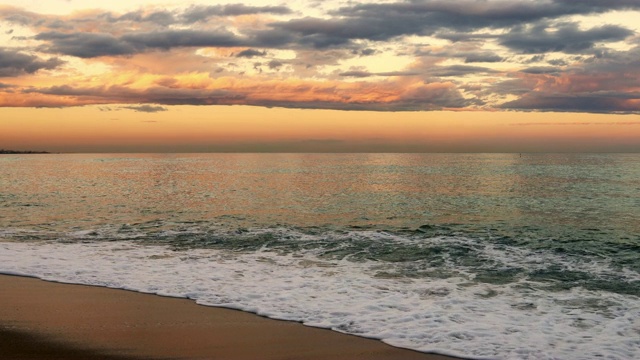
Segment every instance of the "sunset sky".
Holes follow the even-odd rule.
[[[523,152],[568,151],[640,152],[640,0],[532,0],[312,1],[172,1],[0,0],[0,148],[77,152],[301,151],[321,152],[362,151]]]

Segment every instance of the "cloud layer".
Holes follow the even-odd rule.
[[[607,113],[640,113],[640,35],[636,24],[630,20],[640,15],[640,1],[500,0],[408,0],[404,1],[355,3],[318,8],[290,7],[278,3],[268,4],[187,5],[179,8],[143,8],[123,13],[101,10],[90,10],[63,15],[42,14],[15,7],[0,7],[0,19],[5,43],[0,45],[0,106],[72,106],[90,104],[129,103],[128,109],[146,112],[165,111],[160,105],[190,104],[197,105],[234,104],[303,108],[388,111],[481,110],[559,111]],[[603,15],[615,21],[598,21]]]

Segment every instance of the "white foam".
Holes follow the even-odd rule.
[[[0,242],[0,272],[34,276],[47,280],[121,288],[156,294],[191,298],[204,305],[221,306],[240,309],[279,319],[302,321],[307,325],[331,328],[335,330],[380,339],[392,345],[425,351],[477,358],[508,359],[640,359],[640,299],[632,296],[574,288],[569,291],[551,292],[540,290],[524,282],[502,285],[472,283],[467,276],[444,279],[427,278],[407,279],[374,277],[381,270],[395,265],[372,261],[324,260],[309,253],[281,255],[266,251],[244,253],[207,249],[175,251],[163,246],[141,246],[129,241],[114,242],[92,242],[79,244]]]

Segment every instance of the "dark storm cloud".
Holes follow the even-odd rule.
[[[355,54],[362,56],[368,56],[372,55],[376,53],[376,50],[374,49],[368,48],[357,51],[357,49]]]
[[[474,74],[480,74],[495,73],[496,71],[486,67],[463,65],[454,65],[450,66],[436,67],[431,70],[431,75],[442,77],[456,77]]]
[[[281,28],[301,33],[306,36],[321,35],[328,37],[342,36],[350,39],[358,38],[363,39],[382,40],[401,35],[433,33],[445,29],[461,31],[483,28],[499,28],[534,22],[545,19],[554,19],[568,15],[603,13],[614,10],[640,9],[640,4],[637,0],[595,1],[554,0],[542,1],[489,1],[467,0],[453,1],[435,0],[401,1],[379,4],[358,4],[341,8],[330,13],[334,18],[325,19],[303,18],[274,24],[274,28]],[[239,3],[224,5],[194,5],[182,11],[162,11],[147,12],[137,11],[118,16],[107,11],[97,16],[108,22],[114,23],[126,21],[154,23],[165,26],[175,23],[190,24],[205,21],[213,17],[224,17],[255,14],[289,15],[293,13],[291,9],[285,6],[251,6]],[[8,7],[0,10],[0,17],[8,21],[24,25],[53,26],[56,21],[58,26],[73,25],[74,20],[79,23],[90,20],[82,17],[63,21],[12,7]]]
[[[448,40],[454,43],[458,42],[475,41],[481,41],[491,39],[495,39],[499,37],[498,35],[489,34],[473,33],[471,29],[470,31],[466,32],[438,31],[433,36],[440,39]]]
[[[424,110],[439,110],[445,108],[464,108],[473,105],[480,105],[483,103],[476,99],[465,99],[456,87],[448,86],[431,87],[428,83],[425,85],[411,90],[403,94],[397,102],[396,108],[409,111]]]
[[[64,62],[57,58],[52,58],[45,60],[33,55],[29,55],[12,49],[0,48],[0,77],[11,77],[34,73],[41,69],[45,69],[49,70],[54,69]]]
[[[179,16],[186,23],[193,23],[207,20],[211,17],[248,15],[265,13],[284,15],[292,12],[287,6],[249,6],[242,4],[230,4],[228,5],[200,6],[192,6]]]
[[[481,50],[461,50],[454,45],[443,49],[441,48],[437,50],[428,49],[428,50],[419,49],[414,52],[413,55],[418,56],[431,56],[445,58],[456,58],[463,59],[465,63],[485,62],[490,63],[501,62],[505,60],[504,58],[492,52]]]
[[[67,85],[44,88],[33,88],[22,89],[23,93],[63,96],[67,98],[72,98],[79,103],[86,104],[126,103],[135,104],[124,108],[133,110],[150,112],[160,105],[233,105],[237,104],[273,107],[299,108],[306,109],[365,110],[382,111],[408,111],[435,110],[447,108],[459,108],[480,103],[476,100],[470,100],[463,98],[458,90],[452,84],[433,83],[419,86],[404,90],[395,100],[387,102],[369,101],[357,101],[358,92],[350,93],[348,89],[339,95],[344,101],[330,99],[326,100],[301,101],[289,100],[285,97],[278,99],[254,99],[251,95],[255,89],[245,89],[241,92],[221,90],[173,88],[158,86],[143,90],[133,89],[124,86],[98,87],[75,87]],[[324,94],[335,94],[337,88],[316,89],[310,85],[300,87],[300,91],[315,91],[320,97]],[[373,90],[378,87],[361,82],[364,90]],[[56,102],[48,102],[44,99],[38,106],[54,106]]]
[[[339,76],[346,77],[364,78],[374,76],[376,75],[367,71],[353,70],[352,71],[348,71],[340,73]]]
[[[521,72],[529,74],[559,74],[561,70],[560,68],[547,66],[541,66],[539,67],[531,67],[520,70]]]
[[[234,4],[206,6],[198,5],[192,6],[182,11],[171,11],[161,10],[149,12],[138,10],[119,15],[106,11],[90,17],[79,16],[64,21],[13,7],[7,7],[0,9],[0,18],[15,24],[26,25],[35,25],[52,29],[58,29],[62,28],[71,29],[76,25],[97,19],[111,24],[124,23],[151,23],[164,26],[175,24],[189,24],[206,21],[213,17],[224,17],[257,14],[266,14],[285,15],[293,12],[286,6],[250,6],[239,3]]]
[[[353,38],[359,38],[358,33],[365,34],[366,29],[359,29],[358,25],[350,26],[341,20],[308,18],[296,19],[284,22],[276,22],[269,24],[269,29],[256,31],[251,34],[253,39],[259,44],[264,47],[271,46],[278,47],[283,45],[288,46],[321,49],[341,47],[349,47]]]
[[[265,56],[268,53],[265,51],[260,51],[252,49],[248,49],[240,52],[235,55],[235,57],[242,57],[249,58]]]
[[[226,47],[241,46],[244,42],[237,38],[233,33],[223,30],[215,31],[193,30],[166,30],[160,31],[130,33],[122,36],[121,39],[139,49],[170,49],[176,47]]]
[[[617,121],[615,122],[555,122],[551,123],[547,122],[539,122],[517,123],[512,123],[508,125],[513,126],[586,126],[596,125],[603,126],[601,125],[610,126],[640,126],[640,121],[636,122],[632,121]]]
[[[277,60],[272,60],[268,62],[267,66],[271,69],[273,70],[278,69],[284,65],[285,64],[281,61]]]
[[[613,1],[609,0],[582,0],[578,1],[572,0],[554,0],[553,3],[559,6],[563,6],[569,9],[583,8],[582,13],[589,12],[600,12],[609,10],[613,10],[636,9],[640,8],[640,3],[636,0],[617,0]]]
[[[313,18],[309,17],[273,22],[268,29],[249,31],[245,32],[253,41],[248,45],[267,48],[271,47],[298,46],[319,49],[342,47],[353,47],[352,40],[361,39],[376,41],[386,41],[399,36],[410,35],[434,35],[453,41],[460,41],[496,37],[489,34],[474,34],[473,31],[484,28],[505,29],[524,24],[531,24],[544,20],[548,21],[567,15],[602,13],[613,10],[640,9],[640,1],[571,1],[565,0],[543,1],[493,1],[463,0],[459,1],[428,0],[424,1],[403,1],[379,4],[357,4],[330,12],[331,18]],[[287,6],[250,6],[242,4],[208,6],[198,5],[179,11],[132,12],[119,16],[106,12],[90,17],[78,17],[63,21],[15,8],[0,9],[0,17],[10,22],[55,30],[63,29],[72,30],[90,21],[98,19],[115,26],[119,23],[127,24],[124,29],[114,27],[112,31],[102,28],[105,33],[112,33],[116,30],[134,31],[136,23],[147,23],[165,27],[172,24],[193,24],[203,22],[213,17],[225,17],[252,14],[264,14],[287,15],[293,13]],[[542,44],[535,45],[527,34],[513,33],[503,41],[505,45],[523,52],[557,48],[559,44],[554,37],[544,39]],[[579,40],[575,47],[590,47],[593,41],[618,39],[625,34],[624,29],[613,27],[590,31],[581,37],[575,30],[572,38]],[[107,43],[116,49],[116,53],[125,54],[131,49],[121,49],[115,44]],[[478,60],[485,62],[498,62],[499,57],[493,56]],[[221,38],[216,41],[193,41],[197,44],[220,43]],[[363,49],[362,55],[373,54],[373,49]],[[471,56],[466,62],[481,62]],[[168,49],[172,46],[149,46]],[[156,32],[169,32],[165,28]],[[190,36],[199,37],[196,32]],[[82,53],[76,49],[72,53]],[[170,30],[177,33],[182,30]]]
[[[464,62],[466,63],[483,62],[487,62],[491,63],[500,62],[504,60],[503,58],[497,55],[489,53],[479,53],[477,54],[473,54],[466,56]]]
[[[486,27],[493,28],[520,24],[524,22],[534,22],[544,19],[552,19],[568,15],[603,13],[614,10],[640,9],[640,2],[636,0],[622,0],[618,1],[598,0],[577,1],[573,0],[527,1],[498,1],[468,0],[455,1],[441,0],[427,0],[423,1],[404,1],[380,4],[359,4],[334,11],[335,15],[364,19],[368,18],[375,19],[404,20],[410,23],[416,23],[412,20],[420,18],[424,20],[434,20],[430,23],[422,26],[431,26],[461,29],[466,27],[470,29]]]
[[[39,50],[84,58],[90,58],[102,56],[109,56],[128,55],[152,49],[166,50],[177,47],[225,47],[242,46],[244,41],[225,31],[174,30],[130,33],[118,38],[110,34],[102,33],[73,33],[47,32],[36,35],[34,39],[48,41],[48,45],[42,45]]]
[[[250,31],[246,31],[245,33],[248,37],[252,39],[253,44],[250,44],[253,46],[267,48],[278,48],[285,47],[296,42],[299,37],[285,30],[279,29],[266,29],[268,30]]]
[[[637,90],[640,79],[640,50],[636,48],[628,52],[613,54],[609,58],[597,59],[580,67],[569,68],[563,72],[551,73],[544,73],[540,71],[530,71],[527,76],[496,85],[493,91],[503,93],[517,93],[513,90],[519,89],[519,98],[504,104],[499,107],[506,109],[537,111],[559,111],[605,113],[640,113],[640,94]]]
[[[546,57],[546,54],[539,54],[537,55],[531,56],[531,57],[524,61],[524,63],[534,63],[543,61]]]
[[[640,9],[640,1],[605,2],[591,1],[584,2],[580,1],[480,1],[474,0],[452,1],[434,0],[432,1],[410,1],[376,4],[360,4],[341,8],[330,13],[334,18],[300,18],[287,21],[274,22],[270,26],[275,30],[283,30],[296,36],[299,44],[321,49],[324,48],[349,45],[351,40],[360,39],[375,41],[386,41],[396,37],[408,35],[434,35],[454,41],[464,41],[474,39],[500,38],[500,36],[488,34],[472,34],[473,31],[485,28],[496,29],[505,29],[547,20],[552,20],[568,15],[603,13],[614,10],[631,9]],[[576,29],[562,33],[578,41],[576,45],[566,44],[566,49],[591,47],[594,41],[621,40],[630,34],[629,30],[614,26],[606,26],[582,33]],[[520,43],[533,39],[517,37],[518,33],[514,33],[504,41],[506,45],[522,51],[532,49]],[[543,48],[554,49],[560,44],[555,37],[548,35],[535,50]],[[493,62],[500,61],[494,56]],[[469,62],[475,62],[472,58]]]
[[[567,61],[566,61],[562,59],[551,59],[547,61],[548,64],[556,66],[564,66],[568,65]]]
[[[191,24],[199,22],[205,22],[213,18],[257,14],[276,14],[283,15],[290,14],[291,10],[285,6],[249,6],[242,4],[230,4],[226,5],[215,5],[211,6],[195,5],[188,8],[183,11],[155,11],[150,13],[142,11],[133,11],[120,16],[116,16],[109,12],[105,12],[101,16],[103,19],[111,23],[126,22],[144,22],[153,23],[164,26],[175,24]]]
[[[102,56],[125,55],[133,54],[137,50],[132,44],[117,38],[110,34],[100,33],[74,33],[46,32],[35,35],[35,39],[40,40],[47,41],[49,45],[40,46],[40,50],[52,53],[56,53],[84,58],[90,58]]]
[[[27,26],[41,20],[42,16],[35,13],[29,12],[18,8],[12,7],[5,7],[0,9],[0,17],[1,19],[14,24]]]
[[[332,36],[328,36],[321,34],[311,34],[313,35],[304,36],[296,42],[305,47],[311,47],[317,49],[335,48],[346,47],[350,47],[351,41],[345,38],[338,37]]]
[[[282,99],[258,86],[233,90],[181,89],[160,82],[148,89],[138,90],[125,87],[83,87],[19,88],[10,90],[76,99],[80,102],[95,103],[121,102],[133,105],[126,108],[138,111],[154,111],[158,104],[242,104],[285,107],[392,111],[474,107],[487,105],[504,108],[522,110],[608,112],[638,112],[637,90],[640,79],[640,50],[619,51],[607,44],[624,40],[629,47],[640,40],[630,29],[615,25],[587,27],[568,16],[603,14],[613,10],[640,9],[640,0],[501,0],[393,0],[385,3],[366,4],[350,1],[347,6],[315,17],[294,14],[287,6],[201,5],[175,10],[144,9],[123,14],[96,11],[65,16],[43,15],[8,7],[0,8],[0,19],[31,28],[38,36],[15,38],[11,41],[40,40],[37,51],[87,58],[106,56],[125,57],[144,52],[182,48],[217,47],[238,48],[233,56],[250,59],[256,71],[279,70],[284,66],[298,78],[321,82],[324,76],[329,83],[348,80],[348,86],[309,87],[305,92],[319,94],[300,100]],[[56,58],[46,60],[12,50],[12,54],[0,53],[0,76],[15,76],[53,68],[62,62]],[[365,65],[344,69],[346,59],[389,53],[397,56],[414,57],[412,64],[398,63],[397,71],[370,72]],[[167,70],[178,73],[197,61],[207,61],[213,65],[194,65],[197,71],[222,72],[219,54],[204,60],[190,50],[170,55],[189,57],[184,67]],[[285,60],[271,59],[272,49],[294,50],[296,58]],[[250,25],[231,16],[269,14]],[[430,39],[404,39],[414,35],[450,40],[448,44]],[[245,60],[236,69],[222,74],[231,76],[245,70]],[[482,85],[471,84],[474,75],[486,78]],[[341,69],[327,74],[322,65]],[[488,66],[505,61],[498,71]],[[416,76],[399,82],[398,76]],[[283,77],[277,76],[268,80],[278,82]],[[127,61],[121,58],[116,62],[119,66]],[[382,92],[390,96],[370,96]],[[242,74],[250,78],[251,71]]]
[[[243,94],[232,91],[218,89],[214,90],[204,89],[172,88],[157,86],[142,90],[137,90],[122,86],[98,87],[75,87],[66,85],[43,88],[29,88],[22,90],[25,93],[35,93],[39,94],[72,97],[79,100],[86,99],[91,100],[91,103],[111,103],[116,102],[141,104],[139,103],[170,105],[200,105],[235,104],[247,97]]]
[[[303,45],[309,45],[316,48],[325,48],[349,44],[351,39],[364,39],[376,41],[384,41],[397,36],[416,33],[419,32],[422,25],[404,22],[399,23],[383,18],[351,18],[325,19],[306,17],[308,18],[295,19],[283,22],[276,22],[269,25],[275,30],[280,30],[288,33],[298,35],[297,42]]]
[[[121,108],[132,110],[138,112],[152,113],[168,111],[168,109],[164,107],[160,106],[144,105],[140,105],[138,106],[124,106]]]
[[[535,81],[527,79],[518,78],[516,79],[511,79],[498,82],[483,89],[483,94],[488,96],[493,94],[506,95],[512,95],[521,96],[531,92],[535,85]]]
[[[231,47],[236,46],[299,49],[348,49],[356,55],[365,56],[374,54],[376,50],[369,48],[360,49],[354,40],[385,41],[407,35],[432,35],[453,41],[461,41],[497,39],[501,44],[521,53],[534,53],[550,51],[580,52],[593,48],[596,42],[622,40],[631,34],[630,30],[611,25],[584,31],[568,25],[552,33],[543,27],[535,27],[529,31],[522,30],[522,24],[532,24],[566,15],[604,12],[615,9],[640,8],[640,2],[625,1],[608,4],[604,2],[590,1],[577,4],[567,1],[516,1],[512,2],[464,0],[455,2],[433,0],[429,1],[408,1],[380,4],[358,4],[333,11],[330,18],[317,18],[307,17],[269,23],[267,28],[258,30],[240,29],[243,37],[225,30],[166,29],[171,24],[196,24],[211,18],[263,13],[285,15],[293,13],[287,6],[251,6],[240,4],[205,6],[193,6],[182,11],[131,12],[120,16],[107,12],[96,15],[91,18],[79,17],[64,21],[13,8],[0,10],[0,17],[12,22],[47,28],[56,31],[44,31],[35,38],[49,42],[41,50],[86,58],[109,55],[128,55],[152,49],[169,49],[177,47]],[[97,18],[109,24],[110,28],[102,27],[104,33],[90,33],[75,31],[59,31],[59,29],[71,30]],[[459,55],[466,63],[503,61],[502,57],[495,54],[478,53],[465,56]],[[503,29],[516,28],[505,35],[479,34],[473,32],[482,28]],[[143,23],[155,24],[143,31],[134,25]],[[120,22],[124,28],[116,28]],[[114,35],[117,31],[125,35]]]
[[[153,23],[164,26],[167,26],[178,22],[175,13],[167,11],[156,11],[149,13],[145,13],[141,11],[136,11],[134,12],[130,12],[118,17],[113,16],[111,13],[106,13],[102,15],[107,21],[114,23],[127,21],[140,23],[143,22],[148,22]]]
[[[447,108],[463,108],[467,106],[481,104],[476,100],[465,99],[457,89],[451,84],[433,83],[435,84],[425,84],[409,89],[405,89],[395,100],[387,102],[369,101],[297,101],[275,100],[259,100],[251,101],[250,104],[259,106],[310,109],[327,109],[357,111],[363,110],[372,111],[422,111],[439,110]],[[350,96],[347,94],[343,94],[346,99]]]
[[[596,42],[607,41],[621,41],[634,34],[631,30],[619,26],[607,25],[586,30],[580,30],[577,24],[573,23],[560,25],[555,31],[550,31],[544,24],[536,26],[531,29],[525,30],[519,29],[513,30],[499,39],[500,44],[518,52],[526,54],[543,53],[553,51],[557,52],[578,53],[582,53],[593,48]]]
[[[593,94],[577,94],[573,95],[561,94],[530,93],[516,100],[503,104],[500,108],[509,109],[543,111],[578,112],[607,113],[640,113],[640,105],[638,102],[628,101],[628,96],[622,97]],[[640,100],[640,95],[636,94],[632,100]]]
[[[519,78],[498,83],[491,88],[491,93],[519,95],[518,99],[506,103],[499,107],[506,109],[549,111],[566,111],[604,113],[640,113],[640,93],[637,88],[640,81],[640,46],[627,51],[617,52],[613,51],[603,57],[594,57],[588,62],[560,69],[556,72],[543,68],[529,68],[520,72]]]

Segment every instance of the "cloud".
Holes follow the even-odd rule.
[[[182,10],[153,10],[149,11],[139,10],[130,12],[120,15],[106,11],[86,13],[81,13],[72,17],[67,17],[63,20],[51,16],[38,14],[15,7],[7,6],[0,6],[0,18],[12,23],[26,26],[33,25],[48,29],[73,29],[90,21],[101,21],[105,23],[119,25],[131,23],[141,24],[146,23],[164,26],[176,24],[190,25],[196,23],[203,23],[214,17],[231,17],[235,16],[264,14],[281,15],[292,14],[291,10],[285,6],[250,6],[239,3],[238,4],[216,5],[211,6],[195,5]]]
[[[404,71],[386,72],[382,72],[372,73],[367,71],[359,70],[352,70],[344,72],[337,74],[342,77],[346,77],[363,78],[375,76],[415,76],[421,73],[410,71]]]
[[[521,72],[529,74],[559,74],[561,70],[561,69],[557,67],[545,66],[542,66],[538,67],[531,67],[520,70]]]
[[[401,35],[415,33],[416,28],[403,23],[397,24],[392,21],[387,21],[386,19],[374,18],[368,19],[358,18],[344,19],[346,18],[334,19],[326,19],[307,17],[300,19],[295,19],[283,22],[276,22],[269,25],[274,29],[263,34],[267,34],[283,32],[295,36],[293,40],[297,43],[304,46],[309,46],[319,49],[349,45],[353,39],[366,39],[378,41],[386,40]]]
[[[19,25],[23,25],[27,26],[32,24],[37,21],[42,20],[43,16],[32,12],[26,11],[16,7],[8,6],[0,6],[0,18],[10,23]]]
[[[265,51],[260,51],[252,49],[246,49],[236,54],[235,57],[239,57],[252,58],[257,56],[259,57],[264,56],[268,53]]]
[[[563,1],[480,1],[468,0],[456,1],[429,0],[421,2],[405,1],[377,4],[358,4],[341,8],[330,13],[331,18],[306,17],[270,23],[271,29],[258,32],[258,36],[264,39],[278,36],[280,44],[287,43],[318,49],[355,47],[355,40],[386,41],[399,37],[413,35],[436,36],[454,41],[461,41],[499,39],[503,45],[522,52],[531,53],[560,50],[575,52],[592,48],[595,42],[621,40],[632,34],[629,30],[618,26],[610,25],[584,31],[565,26],[557,32],[526,33],[515,30],[505,36],[475,32],[482,29],[518,29],[524,24],[543,23],[569,15],[604,13],[614,10],[631,9],[640,9],[640,3],[631,1],[609,4],[602,2],[586,2],[575,3]],[[497,55],[483,54],[479,56],[469,55],[465,62],[499,62],[503,58]],[[562,42],[562,38],[570,38],[569,42]]]
[[[367,48],[358,51],[357,49],[355,52],[355,54],[357,54],[361,56],[369,56],[375,54],[377,51],[375,49]]]
[[[0,48],[0,77],[14,77],[26,74],[32,74],[42,69],[51,70],[56,68],[65,62],[57,58],[52,58],[45,60],[33,55],[29,55],[9,48]]]
[[[640,79],[640,46],[625,52],[613,52],[603,57],[594,57],[588,62],[567,67],[562,70],[554,71],[544,68],[525,69],[519,73],[518,78],[510,81],[498,84],[491,91],[499,93],[507,93],[514,89],[519,89],[519,98],[502,104],[499,108],[508,109],[534,111],[560,111],[606,113],[640,113],[640,92],[638,86]]]
[[[474,74],[478,74],[495,73],[496,71],[492,69],[486,67],[465,65],[453,65],[449,66],[442,66],[436,67],[431,69],[431,74],[435,76],[444,77],[457,77],[469,75]]]
[[[633,101],[605,96],[601,97],[585,95],[577,95],[569,96],[562,94],[550,95],[533,93],[526,95],[519,99],[503,104],[500,108],[507,109],[566,112],[581,112],[604,113],[640,113],[640,98]]]
[[[276,59],[269,61],[267,64],[268,67],[273,70],[276,69],[278,69],[284,65],[283,61],[275,60]]]
[[[132,104],[128,109],[142,111],[173,104],[238,104],[308,108],[391,111],[444,109],[607,112],[616,113],[637,112],[640,52],[637,34],[620,24],[592,25],[579,15],[595,16],[613,11],[640,10],[639,0],[603,1],[533,0],[392,0],[384,2],[345,2],[329,11],[329,2],[311,12],[291,10],[288,6],[210,5],[169,8],[148,7],[121,14],[99,9],[64,15],[39,14],[13,7],[0,7],[0,21],[16,25],[16,32],[22,35],[24,26],[36,36],[11,38],[22,50],[0,48],[0,77],[31,75],[14,87],[5,87],[0,104],[56,106],[120,103]],[[69,61],[107,69],[104,74],[83,74],[83,67],[61,68],[69,77],[38,78],[37,71],[58,68],[62,61],[54,56],[46,60],[44,53],[81,58]]]
[[[109,55],[112,56],[133,54],[137,50],[133,45],[117,38],[110,34],[98,33],[73,33],[45,32],[35,36],[36,40],[48,41],[50,45],[41,45],[40,50],[48,52],[74,56],[82,58],[90,58]]]
[[[351,70],[353,71],[348,71],[340,73],[339,76],[346,77],[351,77],[362,78],[374,76],[375,75],[367,71],[355,70]]]
[[[213,105],[224,104],[228,105],[239,104],[246,96],[229,90],[219,89],[197,89],[156,86],[143,89],[136,89],[121,85],[90,87],[75,87],[67,85],[42,88],[31,88],[23,89],[24,94],[48,95],[43,98],[37,98],[33,101],[42,101],[44,107],[53,104],[58,104],[60,98],[65,99],[64,104],[69,105],[103,104],[116,103],[177,105]],[[137,104],[133,110],[143,111]],[[38,106],[31,103],[27,106]]]
[[[596,42],[605,41],[618,41],[623,40],[634,33],[630,30],[619,26],[609,25],[592,28],[588,30],[580,30],[577,23],[561,24],[555,31],[548,31],[548,24],[540,24],[528,29],[524,29],[518,28],[503,36],[499,40],[500,44],[524,54],[530,54],[552,52],[583,53],[593,49]]]
[[[495,53],[480,49],[482,45],[465,43],[456,43],[445,48],[439,47],[433,47],[424,48],[420,47],[412,53],[416,56],[423,57],[427,56],[452,59],[460,59],[464,61],[464,63],[473,63],[480,62],[493,63],[505,61],[505,58]]]
[[[472,54],[465,56],[464,62],[466,63],[485,62],[492,63],[496,62],[500,62],[504,60],[504,58],[495,54],[489,53],[478,53],[476,54]]]
[[[640,125],[640,121],[636,122],[621,122],[618,121],[614,122],[539,122],[517,123],[508,124],[511,126],[587,126],[596,125],[603,126],[601,125],[610,126],[631,126]]]
[[[147,105],[131,106],[124,106],[121,108],[126,109],[133,110],[137,112],[153,113],[160,112],[168,111],[168,109],[164,107],[160,106],[154,106],[146,104]]]
[[[332,109],[345,110],[412,111],[422,110],[457,109],[470,105],[477,104],[477,101],[463,98],[453,83],[433,83],[425,84],[417,78],[403,85],[392,81],[377,83],[360,82],[350,83],[307,81],[283,82],[272,80],[267,82],[251,83],[239,81],[226,88],[181,88],[177,82],[166,86],[156,86],[144,89],[137,89],[122,85],[117,86],[77,87],[68,85],[22,89],[23,97],[30,97],[20,106],[60,106],[96,104],[125,103],[134,104],[125,108],[138,111],[150,111],[161,105],[251,105],[273,107]],[[212,80],[211,85],[217,84]],[[5,105],[1,100],[0,105]]]
[[[498,28],[539,21],[545,19],[553,19],[569,15],[604,13],[615,10],[640,9],[640,3],[635,0],[610,1],[604,0],[575,1],[571,0],[531,1],[526,0],[504,1],[487,1],[465,0],[456,1],[438,0],[428,0],[424,1],[402,1],[378,4],[374,3],[358,4],[342,8],[334,12],[334,15],[349,17],[353,19],[381,19],[386,18],[390,22],[401,21],[410,26],[400,26],[395,29],[413,29],[411,33],[428,32],[437,29],[449,28],[459,30],[468,30],[482,28]],[[419,20],[430,20],[419,25]]]
[[[260,14],[264,13],[269,14],[277,14],[281,15],[288,14],[292,12],[287,6],[249,6],[242,4],[230,4],[228,5],[200,6],[192,6],[182,13],[180,17],[184,23],[192,23],[205,21],[211,17],[235,16],[244,15]]]
[[[178,47],[230,47],[241,46],[246,43],[229,32],[223,31],[175,30],[165,30],[163,31],[141,32],[128,33],[118,38],[110,34],[102,33],[73,33],[47,32],[36,35],[34,39],[47,41],[50,45],[42,45],[38,49],[48,52],[74,56],[82,58],[90,58],[104,56],[113,56],[128,55],[149,50],[167,50]]]
[[[107,19],[109,22],[114,23],[128,22],[143,23],[147,22],[156,24],[164,26],[168,26],[174,24],[178,22],[176,14],[168,11],[155,11],[148,13],[141,11],[136,11],[134,12],[130,12],[118,17],[114,17],[111,13],[106,13],[102,16]]]
[[[162,31],[142,32],[130,33],[122,36],[122,40],[127,42],[140,49],[170,49],[176,47],[229,47],[242,46],[243,41],[231,32],[222,30],[166,30]]]

